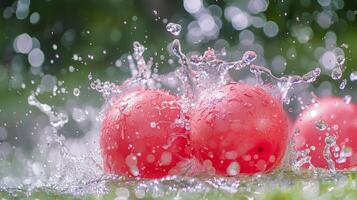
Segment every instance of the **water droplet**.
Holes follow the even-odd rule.
[[[342,76],[342,72],[341,68],[337,67],[333,69],[331,73],[331,75],[332,79],[337,80],[341,78]]]
[[[349,104],[350,103],[352,99],[351,95],[346,95],[345,97],[344,95],[343,101],[347,104]]]
[[[31,51],[28,55],[28,60],[31,66],[34,67],[40,67],[43,63],[45,59],[45,56],[42,50],[37,48],[36,48],[32,50]]]
[[[152,128],[156,128],[157,127],[157,123],[155,122],[150,122],[150,127]]]
[[[315,126],[318,130],[322,131],[326,129],[328,127],[325,121],[323,120],[319,120],[315,122]]]
[[[349,45],[345,43],[342,43],[341,46],[343,48],[347,48],[345,49],[349,48]]]
[[[272,154],[269,158],[269,162],[273,162],[272,163],[276,161],[276,157],[273,155]]]
[[[33,41],[31,37],[27,33],[23,33],[15,38],[14,43],[14,47],[17,52],[25,54],[29,53],[33,47]]]
[[[74,72],[75,70],[76,69],[72,66],[69,66],[69,70],[68,68],[69,72]]]
[[[249,65],[250,63],[254,61],[257,57],[257,56],[256,52],[252,51],[249,51],[245,52],[242,58],[242,61],[247,64]]]
[[[166,25],[166,30],[173,35],[178,36],[180,33],[182,29],[181,25],[180,24],[172,23],[171,22]]]
[[[160,160],[160,164],[166,166],[164,165],[168,165],[170,164],[172,160],[172,156],[171,152],[168,152],[166,151],[162,153],[161,156]]]
[[[35,12],[31,14],[30,19],[30,23],[33,24],[37,24],[40,20],[40,14],[37,12]]]
[[[303,81],[307,82],[305,83],[310,83],[315,81],[317,77],[321,74],[321,69],[319,68],[315,68],[315,69],[309,72],[302,76]]]
[[[130,154],[125,158],[125,162],[128,167],[136,166],[137,164],[137,157],[135,156],[136,155]]]
[[[227,167],[226,172],[229,176],[234,176],[238,175],[240,170],[240,166],[238,162],[233,162]]]
[[[350,76],[350,80],[353,81],[357,80],[357,71],[352,71],[354,72],[351,72]]]
[[[353,153],[352,148],[348,147],[343,147],[342,150],[339,155],[339,158],[337,159],[336,160],[337,163],[342,164],[340,163],[345,163],[347,159],[347,157],[351,157]]]
[[[136,40],[133,44],[134,54],[134,56],[139,56],[143,55],[143,54],[145,51],[145,47],[137,41]]]
[[[336,139],[334,136],[328,136],[325,138],[325,142],[327,145],[331,145],[331,147],[334,143],[335,145]]]
[[[172,51],[175,55],[176,56],[179,58],[183,57],[182,56],[181,45],[179,40],[175,39],[172,43],[172,48],[171,46]]]
[[[336,61],[338,65],[343,65],[345,62],[345,57],[341,55],[339,57],[338,55]]]
[[[339,86],[339,87],[342,91],[345,87],[347,83],[347,81],[348,80],[344,79]]]
[[[139,170],[137,166],[133,166],[131,167],[130,168],[130,172],[131,172],[134,177],[135,175],[135,177],[140,175],[140,174]]]
[[[80,90],[78,88],[74,88],[73,91],[73,95],[75,96],[79,96],[80,94]]]
[[[53,50],[57,50],[58,48],[59,47],[55,44],[52,45]]]

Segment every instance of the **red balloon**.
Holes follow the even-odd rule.
[[[124,175],[131,177],[150,178],[159,178],[170,174],[170,170],[174,168],[178,162],[189,156],[189,149],[187,146],[188,135],[186,129],[179,123],[180,119],[180,106],[177,101],[177,97],[161,90],[138,90],[125,95],[115,102],[112,106],[108,108],[102,125],[100,142],[105,171],[115,174]]]
[[[258,172],[267,172],[279,166],[286,150],[288,138],[288,128],[286,115],[280,102],[261,88],[243,84],[232,83],[221,87],[203,95],[192,112],[191,127],[191,144],[196,156],[199,158],[208,172],[227,176],[234,176],[240,173],[251,174]]]
[[[330,98],[319,99],[317,103],[311,105],[300,114],[294,125],[293,129],[300,133],[294,137],[296,151],[297,150],[302,150],[310,148],[311,163],[316,167],[328,169],[328,164],[324,156],[324,149],[326,145],[326,137],[328,136],[327,140],[336,137],[336,145],[329,145],[328,150],[330,156],[335,165],[336,169],[346,169],[357,165],[357,154],[352,154],[357,151],[357,107],[352,102],[348,104],[340,98]]]

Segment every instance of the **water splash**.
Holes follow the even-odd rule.
[[[219,60],[216,56],[214,50],[209,48],[202,56],[192,55],[188,62],[186,55],[182,52],[180,42],[176,38],[172,45],[172,51],[179,59],[181,66],[177,75],[180,78],[184,85],[184,91],[188,92],[187,96],[199,96],[202,91],[226,84],[232,81],[232,77],[228,73],[229,70],[233,69],[238,71],[248,67],[250,71],[256,76],[257,84],[263,86],[264,82],[262,78],[263,73],[272,79],[277,82],[282,101],[288,104],[289,102],[288,92],[295,84],[313,83],[321,73],[321,68],[316,68],[301,76],[297,75],[290,75],[278,77],[273,74],[269,68],[252,64],[253,61],[257,58],[257,54],[253,51],[248,51],[244,53],[241,60],[230,62]]]
[[[336,67],[332,69],[331,74],[332,79],[334,80],[338,80],[342,77],[344,69],[345,69],[344,65],[345,61],[345,58],[342,56],[337,56],[336,61],[336,65],[337,65]]]
[[[246,69],[256,77],[256,84],[263,87],[267,81],[275,83],[282,101],[289,103],[288,91],[298,84],[313,83],[322,72],[319,67],[301,76],[297,75],[275,76],[269,68],[253,64],[257,58],[257,54],[253,51],[248,51],[244,53],[241,59],[234,61],[226,61],[217,58],[214,49],[209,48],[201,55],[193,55],[188,58],[183,52],[181,45],[179,40],[174,40],[171,45],[171,49],[173,53],[178,59],[179,66],[171,78],[177,78],[180,82],[178,91],[181,95],[182,115],[188,112],[190,108],[201,93],[208,90],[228,83],[234,81],[229,72],[231,70],[237,71]],[[51,106],[39,102],[36,97],[35,92],[29,96],[28,103],[39,108],[44,113],[49,117],[52,126],[56,129],[54,138],[58,138],[59,151],[60,153],[58,165],[54,166],[57,170],[52,171],[49,179],[43,184],[63,192],[76,193],[87,192],[97,185],[94,192],[102,192],[106,191],[108,182],[115,180],[124,179],[123,177],[110,177],[103,175],[103,171],[97,161],[92,159],[96,154],[79,157],[71,154],[64,137],[59,132],[59,128],[64,126],[68,121],[68,116],[55,112]],[[138,87],[145,88],[159,88],[158,83],[162,83],[163,75],[158,75],[156,71],[152,69],[153,63],[153,59],[145,60],[144,55],[146,48],[138,42],[133,42],[133,55],[126,56],[131,71],[132,77],[126,81],[121,85],[98,79],[93,79],[92,73],[88,74],[88,79],[91,81],[90,88],[102,94],[110,105],[112,97],[119,97],[129,91]],[[173,177],[168,177],[167,179],[157,180],[150,182],[140,182],[135,191],[135,195],[144,196],[148,193],[153,194],[159,197],[163,195],[163,183]],[[239,191],[240,182],[235,182],[234,186],[230,185],[223,185],[230,179],[217,179],[206,181],[198,180],[190,178],[191,182],[197,181],[197,184],[205,190],[210,190],[206,187],[212,187],[235,193]],[[297,171],[304,165],[309,165],[310,169],[314,169],[309,154],[313,149],[309,148],[301,151],[292,150],[291,165],[293,170]],[[239,175],[239,163],[233,162],[227,169],[227,173],[233,176]],[[194,160],[185,162],[184,171],[189,174],[196,165]],[[118,188],[116,197],[128,197],[128,191],[124,188]],[[184,125],[189,131],[189,124],[185,117],[181,117],[183,120],[177,123]],[[78,88],[74,88],[73,93],[74,96],[79,96],[80,92]],[[343,158],[349,155],[347,150],[345,154],[340,154],[340,162],[343,162]],[[156,123],[150,123],[151,128],[157,128]],[[298,136],[300,131],[296,130],[293,136]],[[291,140],[292,149],[295,147],[294,140]],[[76,175],[70,176],[64,172],[69,172]],[[263,78],[264,76],[268,76],[268,80]],[[181,177],[179,182],[185,181]],[[151,188],[150,184],[156,186]],[[321,124],[320,129],[324,130]],[[176,196],[181,196],[178,192]],[[185,190],[189,190],[185,186]]]
[[[100,79],[96,79],[90,83],[90,88],[102,94],[105,99],[110,99],[108,98],[112,95],[119,94],[122,92],[119,86],[114,83],[107,81],[102,82]]]
[[[351,157],[353,154],[352,148],[343,146],[338,158],[337,160],[336,158],[336,163],[341,164],[346,162],[348,157]]]
[[[336,172],[336,169],[334,161],[332,158],[331,152],[330,149],[334,147],[336,147],[336,137],[334,136],[326,136],[325,141],[325,146],[323,152],[323,156],[325,159],[328,165],[329,172],[334,173]]]
[[[158,78],[156,73],[152,71],[153,62],[152,58],[146,61],[143,55],[146,49],[141,43],[135,41],[133,44],[133,54],[126,57],[129,64],[129,68],[132,76],[121,85],[116,84],[108,81],[102,81],[99,79],[95,79],[93,82],[93,75],[90,73],[87,78],[92,81],[90,84],[90,88],[102,94],[103,98],[109,102],[114,99],[118,98],[126,92],[140,88],[146,88],[153,89],[157,88],[156,84],[159,79]]]
[[[53,110],[49,105],[39,102],[36,97],[34,92],[32,92],[30,96],[28,98],[28,103],[29,105],[37,107],[38,109],[49,117],[50,124],[55,128],[60,128],[64,126],[68,121],[68,115],[64,113],[58,113],[54,111]]]
[[[290,149],[287,150],[289,151],[288,158],[288,164],[294,172],[295,171],[299,171],[302,166],[307,165],[308,165],[311,170],[315,170],[315,167],[312,165],[311,160],[311,156],[309,156],[309,154],[311,150],[310,148],[307,148],[303,150],[297,151],[299,150],[296,150],[295,138],[297,138],[300,134],[300,129],[296,128],[293,133],[293,135],[291,139],[290,140],[290,145],[289,143]]]
[[[31,166],[28,171],[24,172],[28,174],[23,184],[18,186],[19,188],[24,187],[29,194],[39,188],[50,188],[55,191],[63,193],[78,194],[96,194],[105,192],[107,188],[104,181],[106,177],[103,173],[101,166],[98,161],[97,148],[90,149],[85,153],[78,155],[73,154],[73,145],[71,140],[67,140],[61,132],[61,129],[68,123],[69,119],[67,114],[60,112],[56,112],[52,106],[40,102],[37,98],[38,93],[32,92],[28,97],[28,105],[37,107],[37,108],[48,117],[51,126],[45,128],[42,132],[36,147],[33,151],[36,156],[31,160],[27,161]],[[84,145],[81,143],[75,142],[76,146]],[[35,91],[41,91],[38,87]],[[86,142],[85,137],[82,142]],[[43,160],[40,165],[39,160]]]
[[[193,77],[197,76],[196,75],[192,69],[186,56],[182,51],[180,41],[176,39],[172,42],[172,46],[171,49],[175,56],[179,58],[179,62],[181,66],[178,70],[177,70],[175,75],[179,78],[183,85],[183,99],[187,100],[187,98],[192,99],[194,95],[196,82],[194,81]]]

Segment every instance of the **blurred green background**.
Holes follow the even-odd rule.
[[[132,42],[139,41],[147,48],[145,58],[153,57],[161,73],[172,71],[177,67],[176,59],[167,49],[168,44],[175,38],[180,39],[185,52],[202,52],[208,47],[212,47],[218,52],[226,51],[227,55],[223,59],[237,61],[246,50],[255,50],[259,56],[256,63],[269,67],[275,75],[290,74],[303,74],[316,67],[321,67],[323,73],[314,84],[304,86],[304,92],[315,91],[319,96],[332,95],[350,95],[356,97],[350,75],[357,67],[354,62],[357,58],[357,25],[356,18],[357,0],[282,0],[278,1],[256,0],[244,0],[240,1],[226,0],[207,1],[193,0],[109,0],[105,1],[93,0],[44,0],[40,1],[20,0],[16,1],[1,0],[0,7],[0,126],[7,136],[0,140],[16,146],[31,147],[36,141],[30,141],[32,129],[36,128],[38,110],[28,107],[27,96],[39,85],[44,85],[50,92],[54,84],[66,91],[53,95],[51,92],[40,96],[40,100],[59,109],[67,110],[68,105],[91,105],[100,109],[103,101],[97,92],[90,90],[87,76],[90,71],[94,78],[120,83],[130,75],[126,58],[132,51]],[[341,80],[332,80],[330,74],[338,55],[343,55],[346,59],[346,69]],[[74,137],[83,135],[87,129],[79,128],[71,119],[64,132]],[[166,31],[165,27],[168,22],[179,23],[182,27],[181,35],[175,37]],[[346,90],[340,90],[339,86],[344,78],[347,82]],[[73,96],[73,88],[79,88],[82,93],[78,96]],[[24,45],[30,36],[31,48]],[[43,52],[43,64],[41,58]]]

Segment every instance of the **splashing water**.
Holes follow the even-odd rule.
[[[311,150],[312,149],[308,148],[304,150],[299,151],[295,150],[296,146],[295,142],[295,138],[299,136],[300,134],[300,130],[297,128],[296,128],[293,133],[292,140],[291,138],[290,143],[288,151],[289,152],[288,157],[288,164],[291,165],[291,169],[294,171],[298,171],[303,165],[308,165],[310,169],[315,169],[311,162],[311,156],[309,156],[309,154]]]
[[[325,144],[326,144],[324,148],[323,155],[328,165],[328,168],[331,173],[335,173],[336,170],[334,161],[333,161],[330,149],[334,147],[336,147],[336,137],[334,136],[327,136],[325,139]]]
[[[351,148],[349,147],[342,147],[342,149],[339,155],[338,159],[336,159],[336,162],[340,164],[343,163],[345,163],[347,158],[352,156],[353,153]]]
[[[43,113],[48,116],[51,127],[48,127],[48,135],[43,135],[45,138],[45,143],[38,142],[38,148],[39,158],[47,160],[47,164],[43,165],[39,165],[36,161],[32,165],[33,173],[38,174],[39,177],[32,177],[35,178],[43,177],[38,180],[27,180],[30,184],[24,182],[24,186],[30,193],[38,187],[47,188],[64,193],[79,194],[100,194],[106,191],[106,180],[108,176],[103,174],[103,172],[97,159],[97,148],[92,148],[96,150],[90,150],[87,154],[77,155],[72,154],[73,144],[69,145],[70,144],[61,133],[61,129],[68,123],[68,115],[64,113],[59,113],[53,110],[51,106],[40,102],[36,97],[36,93],[32,92],[28,99],[28,104],[36,107]],[[75,145],[79,145],[77,142]]]
[[[48,117],[51,125],[54,129],[49,138],[54,141],[50,146],[57,144],[58,148],[45,149],[47,155],[54,152],[59,154],[53,163],[57,163],[48,174],[48,178],[43,180],[42,185],[32,185],[30,191],[40,188],[47,187],[63,193],[80,194],[102,194],[108,192],[108,184],[116,183],[115,197],[125,199],[134,196],[138,198],[143,198],[149,195],[156,198],[174,194],[178,199],[186,193],[195,193],[199,192],[208,193],[214,189],[234,194],[244,191],[241,186],[245,180],[252,186],[262,180],[269,185],[275,183],[269,176],[248,178],[239,176],[239,163],[233,162],[227,169],[228,174],[239,177],[238,179],[232,179],[212,177],[203,178],[167,177],[159,180],[145,181],[137,181],[115,176],[105,175],[101,167],[98,146],[94,147],[90,153],[83,156],[74,155],[70,152],[72,147],[61,133],[61,129],[69,122],[67,114],[55,111],[52,106],[39,102],[34,91],[28,98],[29,105],[36,107]],[[181,96],[182,110],[183,114],[187,112],[192,104],[202,92],[234,81],[228,71],[238,71],[246,69],[255,76],[257,85],[264,86],[267,82],[264,76],[268,77],[268,83],[273,83],[281,100],[289,105],[290,98],[287,94],[294,86],[314,82],[321,72],[319,67],[301,76],[297,75],[275,76],[268,68],[253,64],[257,57],[256,51],[246,51],[240,60],[234,61],[226,61],[218,59],[214,50],[210,48],[201,55],[193,55],[188,57],[183,53],[180,42],[177,38],[171,44],[172,53],[178,58],[179,67],[173,73],[160,75],[152,68],[154,64],[152,59],[145,61],[144,55],[146,48],[138,42],[133,42],[133,54],[126,57],[132,77],[120,85],[107,81],[102,81],[93,77],[92,73],[87,74],[90,82],[90,88],[100,93],[110,106],[112,97],[118,97],[138,87],[153,89],[171,85],[178,86],[177,91]],[[309,164],[310,169],[315,169],[311,163],[310,148],[300,151],[294,151],[294,140],[291,140],[290,148],[289,164],[296,174],[303,165]],[[324,156],[329,163],[329,171],[335,171],[330,149],[335,147],[335,143],[327,139]],[[343,162],[351,154],[347,147],[340,152],[339,159],[335,162]],[[184,169],[187,174],[200,164],[190,161]],[[322,131],[327,129],[327,124],[319,121],[315,127]],[[167,29],[174,35],[179,34],[181,28],[173,27]],[[73,96],[80,97],[81,91],[77,88],[73,88]],[[189,124],[185,121],[181,122],[189,131]],[[157,123],[150,123],[151,128],[157,128]],[[299,130],[295,130],[294,136],[299,136]],[[83,121],[83,116],[77,117],[78,121]],[[164,82],[177,82],[178,84]],[[281,173],[291,173],[289,172],[277,172]],[[77,108],[76,113],[80,113]],[[128,185],[132,186],[132,191]]]
[[[189,58],[183,53],[181,46],[180,41],[176,39],[171,44],[171,49],[173,53],[178,59],[180,66],[173,75],[172,80],[178,79],[180,83],[178,90],[181,95],[182,111],[184,115],[187,112],[194,101],[202,92],[228,83],[233,80],[229,73],[229,69],[238,71],[249,68],[249,72],[255,75],[257,81],[257,85],[263,86],[265,82],[263,75],[269,77],[271,81],[275,81],[278,93],[284,103],[289,104],[290,98],[288,95],[289,90],[294,86],[300,84],[313,83],[322,72],[319,67],[301,76],[297,75],[290,75],[278,77],[274,75],[268,68],[252,64],[257,59],[257,54],[253,51],[248,51],[244,53],[241,60],[228,62],[217,58],[214,50],[209,48],[203,55],[194,55]],[[108,82],[103,83],[99,80],[92,81],[91,87],[97,91],[103,93],[107,100],[113,93],[119,94],[131,89],[129,87],[135,85],[146,88],[156,88],[156,82],[161,82],[167,76],[155,74],[151,72],[151,63],[147,64],[144,59],[143,55],[145,48],[139,42],[134,42],[134,53],[132,57],[128,55],[128,60],[130,64],[132,72],[132,78],[127,81],[121,86],[117,86]],[[308,148],[302,151],[296,151],[291,148],[291,155],[290,162],[292,169],[296,171],[300,169],[303,165],[308,164],[310,169],[314,169],[309,154],[312,149]],[[234,176],[239,174],[239,165],[233,163],[228,169],[227,173]],[[316,123],[316,127],[322,131],[327,128],[327,124],[321,121]],[[185,120],[183,123],[189,131],[189,123]],[[106,90],[101,89],[106,85],[112,85]],[[156,124],[153,123],[149,125],[154,129]],[[293,139],[290,146],[294,147]],[[295,136],[299,134],[298,131],[293,135]],[[119,88],[115,93],[115,88]]]
[[[184,53],[182,52],[179,40],[174,40],[172,47],[173,53],[179,58],[179,62],[181,65],[179,76],[184,85],[184,89],[188,94],[190,96],[199,96],[199,93],[209,88],[216,87],[225,84],[233,80],[228,73],[231,68],[238,71],[248,67],[253,74],[255,74],[257,80],[257,84],[264,85],[262,77],[263,73],[277,82],[281,99],[288,104],[289,102],[288,92],[293,86],[297,84],[310,83],[314,82],[321,72],[321,68],[317,68],[309,72],[302,76],[294,75],[278,77],[274,76],[268,68],[261,66],[250,64],[258,57],[254,51],[248,51],[244,53],[242,59],[237,61],[229,62],[217,59],[213,49],[209,49],[201,56],[193,56],[188,60]],[[195,66],[197,70],[193,70],[192,66]]]
[[[40,103],[37,99],[34,92],[28,98],[28,103],[29,105],[37,107],[38,109],[49,117],[50,123],[54,128],[60,128],[64,126],[68,121],[68,116],[64,113],[57,113],[54,111],[52,109],[49,105]]]
[[[345,58],[342,56],[338,56],[336,60],[336,63],[337,67],[333,68],[332,73],[331,71],[331,76],[333,80],[338,80],[342,77],[344,69],[345,69],[344,65],[345,61]]]

